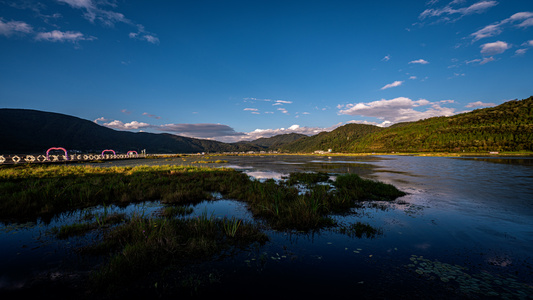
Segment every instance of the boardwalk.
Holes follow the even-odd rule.
[[[77,162],[101,160],[129,159],[134,158],[143,158],[147,156],[144,154],[139,154],[135,151],[129,151],[125,154],[116,154],[115,150],[108,149],[104,150],[99,154],[94,153],[90,154],[69,154],[64,148],[58,147],[49,148],[46,153],[42,154],[4,155],[0,155],[0,165],[11,164],[34,163],[63,162]],[[51,154],[50,151],[61,151],[63,154]]]

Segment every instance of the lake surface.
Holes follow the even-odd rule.
[[[260,179],[273,178],[280,181],[291,172],[327,172],[331,174],[351,173],[392,184],[409,194],[392,202],[366,203],[365,208],[355,210],[352,216],[335,216],[340,224],[350,224],[361,221],[381,230],[382,234],[369,238],[352,237],[330,230],[308,233],[266,231],[272,240],[263,247],[237,253],[231,257],[196,266],[201,272],[215,276],[215,280],[198,292],[200,297],[222,296],[277,297],[307,296],[348,297],[370,299],[430,298],[435,299],[465,298],[478,299],[533,299],[533,194],[533,158],[514,158],[480,157],[459,158],[404,156],[265,156],[214,157],[228,162],[217,166],[232,167]],[[49,224],[0,224],[0,291],[14,291],[39,278],[61,277],[75,261],[79,270],[79,261],[87,260],[74,254],[78,240],[74,239],[59,243],[45,233],[52,227],[76,216],[64,215],[55,219]],[[217,201],[202,203],[195,207],[195,215],[206,212],[221,216],[234,216],[244,219],[252,219],[244,204],[222,198]],[[104,166],[142,164],[191,164],[181,158],[170,159],[114,161],[97,165]],[[140,207],[131,205],[126,211],[141,210],[148,213],[158,208],[158,203],[147,203]]]

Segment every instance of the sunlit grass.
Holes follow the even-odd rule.
[[[329,217],[333,213],[347,213],[352,208],[357,207],[359,202],[367,200],[392,200],[405,194],[391,185],[362,178],[355,174],[339,175],[333,183],[327,174],[319,173],[292,173],[284,183],[273,180],[259,181],[233,169],[215,168],[204,168],[188,166],[149,166],[104,168],[73,166],[43,166],[26,165],[0,169],[0,190],[5,191],[0,197],[0,219],[14,218],[27,219],[40,217],[49,218],[57,213],[95,206],[115,204],[120,205],[145,201],[159,200],[163,203],[177,205],[192,204],[212,199],[213,192],[220,193],[225,197],[245,202],[255,217],[267,221],[272,228],[281,229],[312,230],[334,225],[334,221]],[[296,184],[306,185],[306,191],[302,194]],[[324,181],[328,184],[317,184]]]

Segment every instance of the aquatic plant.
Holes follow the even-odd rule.
[[[425,258],[423,256],[411,255],[410,259],[411,263],[406,266],[422,277],[429,280],[436,279],[446,283],[454,283],[458,285],[461,292],[468,298],[475,298],[479,297],[488,298],[513,299],[526,299],[533,294],[533,287],[525,283],[521,283],[515,276],[509,274],[505,276],[493,274],[485,271],[478,273],[471,272],[468,268]]]
[[[231,237],[235,237],[237,231],[242,222],[242,220],[237,219],[234,217],[233,217],[230,219],[225,218],[223,221],[223,224],[226,235],[230,236]]]
[[[111,291],[118,286],[128,284],[132,279],[143,277],[149,272],[160,272],[167,267],[184,264],[196,259],[207,259],[224,250],[232,248],[242,248],[254,243],[264,244],[269,238],[258,229],[256,225],[236,219],[229,221],[216,218],[206,212],[195,218],[176,219],[160,218],[141,218],[137,216],[133,216],[126,222],[104,233],[104,238],[100,243],[84,249],[83,253],[113,253],[110,259],[100,268],[92,273],[90,284],[98,291]]]
[[[383,231],[384,230],[375,228],[368,224],[360,222],[355,222],[357,223],[351,224],[348,226],[343,226],[339,228],[339,232],[343,234],[345,234],[351,237],[354,237],[361,238],[364,236],[368,238],[374,238],[379,235],[383,235]]]

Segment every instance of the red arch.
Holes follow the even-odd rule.
[[[67,151],[65,148],[59,147],[51,147],[53,148],[49,148],[46,152],[46,159],[49,160],[49,152],[52,150],[60,150],[64,151],[66,160],[68,160],[68,156]]]
[[[116,155],[115,151],[110,149],[105,149],[107,150],[103,150],[101,156],[102,154],[102,158],[104,156],[104,152],[109,152],[109,151],[113,153],[114,156],[116,156]]]

